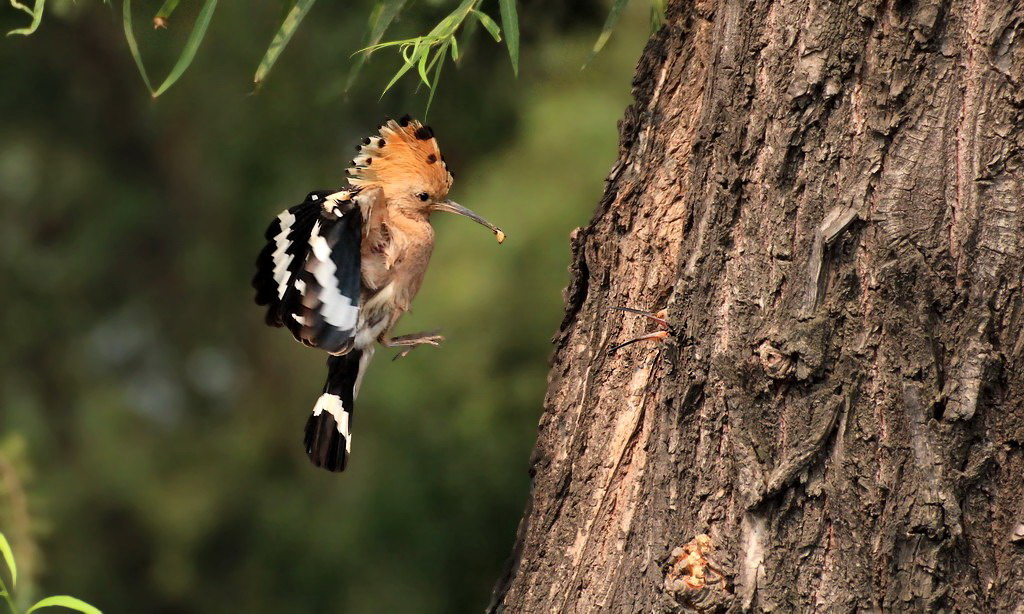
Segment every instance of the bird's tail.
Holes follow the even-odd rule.
[[[328,357],[328,375],[322,394],[317,401],[305,428],[305,445],[308,456],[314,465],[332,471],[339,472],[345,469],[351,449],[351,428],[354,404],[363,375],[373,353],[373,348],[362,350],[353,350],[345,355]]]

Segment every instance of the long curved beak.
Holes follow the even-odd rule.
[[[433,210],[449,212],[466,217],[490,229],[495,235],[499,243],[503,242],[505,238],[504,232],[500,229],[468,208],[464,207],[453,201],[449,200],[445,200],[434,204]]]

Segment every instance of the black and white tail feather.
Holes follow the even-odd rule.
[[[354,404],[365,368],[373,354],[373,347],[362,350],[354,350],[342,355],[333,355],[328,358],[328,376],[322,394],[317,401],[305,427],[305,447],[310,460],[315,466],[336,472],[344,470],[351,450],[351,430]]]
[[[267,307],[266,321],[269,325],[288,328],[298,342],[330,352],[327,383],[306,425],[305,447],[313,464],[331,471],[343,471],[351,448],[351,422],[354,399],[373,348],[354,348],[359,318],[361,283],[360,262],[363,216],[359,187],[345,190],[311,192],[303,202],[280,213],[270,225],[265,236],[267,243],[257,259],[257,272],[253,279],[257,303]]]

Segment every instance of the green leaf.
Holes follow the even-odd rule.
[[[12,588],[16,588],[17,576],[17,570],[14,556],[8,541],[4,535],[0,532],[0,552],[10,572],[12,581]]]
[[[501,37],[500,30],[496,23],[488,16],[484,13],[473,8],[472,12],[477,18],[483,26],[492,36],[496,42],[501,42]]]
[[[388,92],[406,72],[416,67],[419,74],[419,80],[431,89],[431,97],[450,45],[452,49],[453,58],[459,58],[459,53],[454,39],[460,27],[468,28],[482,22],[496,39],[500,42],[500,30],[491,18],[475,9],[483,0],[462,0],[458,7],[446,16],[426,35],[410,39],[373,44],[359,52],[370,52],[387,47],[397,46],[404,62],[385,88],[381,96]],[[466,20],[472,12],[477,16],[476,20]],[[437,69],[433,81],[430,77],[430,72]]]
[[[423,44],[422,39],[416,39],[414,43],[404,44],[399,47],[399,51],[405,63],[414,66],[419,55],[419,50]],[[410,48],[413,50],[410,56]]]
[[[253,81],[258,85],[263,82],[267,74],[275,63],[281,53],[287,45],[298,27],[316,0],[297,0],[276,34],[259,65]]]
[[[178,60],[165,80],[153,94],[154,98],[159,96],[175,83],[190,65],[204,37],[217,4],[217,0],[207,0],[199,14],[197,20]]]
[[[158,89],[153,89],[142,59],[133,33],[131,19],[131,0],[123,0],[123,25],[129,48],[145,84],[153,98],[159,97],[180,78],[192,61],[204,37],[217,4],[217,0],[206,0],[202,9],[179,57],[172,69]]]
[[[605,45],[609,39],[622,11],[630,0],[615,0],[603,27],[601,33],[592,50],[585,61],[584,66],[590,62]]]
[[[418,51],[419,55],[418,64],[418,71],[422,81],[427,87],[431,87],[430,81],[427,75],[427,63],[429,55],[429,47],[425,47]]]
[[[391,41],[377,44],[373,46],[364,48],[356,51],[353,55],[364,52],[373,52],[384,48],[397,46],[402,47],[414,46],[419,44],[426,38],[420,37],[415,38]]]
[[[457,38],[453,36],[450,40],[451,46],[451,56],[453,61],[457,62],[459,59],[459,54],[458,47]]]
[[[9,31],[7,37],[15,34],[28,36],[35,32],[41,21],[45,4],[45,0],[36,0],[33,10],[15,0],[10,0],[11,5],[15,8],[20,10],[26,13],[32,17],[32,21],[28,27],[16,29]]]
[[[153,22],[155,29],[166,28],[167,24],[167,21],[176,8],[180,0],[165,0],[154,17]]]
[[[427,104],[424,114],[424,121],[428,117],[433,98],[437,88],[444,63],[444,57],[447,50],[448,43],[445,43],[440,49],[435,59],[436,65],[433,82],[434,85],[430,88]],[[454,36],[450,39],[454,42]]]
[[[407,0],[381,0],[371,13],[369,21],[368,34],[364,51],[360,52],[358,57],[350,70],[344,89],[348,91],[354,83],[357,76],[372,52],[372,48],[380,42],[387,29],[403,8]]]
[[[413,64],[407,63],[409,62],[404,62],[402,68],[398,70],[386,87],[382,93],[381,98],[387,93],[401,77],[413,67]]]
[[[479,27],[479,20],[468,20],[462,25],[461,40],[461,44],[463,48],[468,48],[469,44]],[[460,51],[460,58],[465,56]]]
[[[103,614],[99,609],[83,601],[73,597],[62,595],[60,596],[52,596],[41,600],[28,609],[24,614],[30,614],[39,609],[49,607],[61,607],[73,610],[87,614]]]
[[[455,11],[446,16],[428,33],[426,37],[440,40],[449,36],[456,29],[463,19],[465,15],[460,15]]]
[[[519,28],[517,11],[515,0],[500,0],[500,9],[502,21],[502,26],[505,32],[507,45],[513,69],[515,75],[518,76],[519,54]]]
[[[369,36],[368,40],[370,45],[375,44],[380,41],[387,29],[400,12],[407,0],[382,0],[375,9],[370,21]]]
[[[138,48],[131,24],[131,4],[130,0],[124,0],[123,5],[123,17],[122,21],[126,40],[128,44],[130,52],[135,62],[148,91],[153,95],[153,89]]]
[[[652,33],[658,30],[664,22],[667,6],[667,0],[651,0],[651,23]]]

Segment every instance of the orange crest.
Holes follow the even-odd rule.
[[[406,116],[397,121],[389,120],[379,127],[379,136],[365,138],[362,145],[358,146],[359,153],[353,160],[353,167],[348,169],[350,185],[362,187],[376,186],[383,189],[386,197],[391,198],[425,192],[434,200],[439,201],[445,198],[454,180],[444,161],[437,142],[430,127]]]

